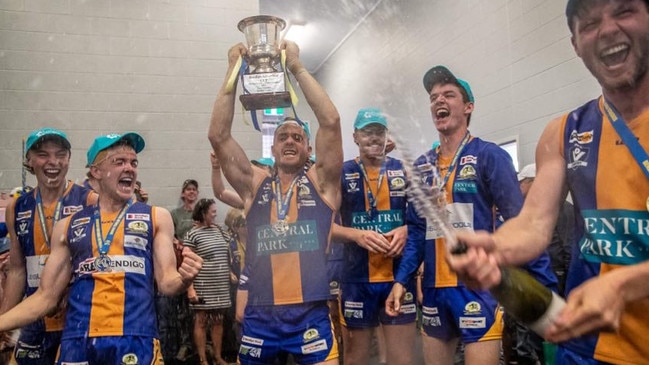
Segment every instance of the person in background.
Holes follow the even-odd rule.
[[[149,196],[147,191],[146,190],[142,188],[142,184],[140,181],[136,181],[136,187],[134,193],[137,201],[140,202],[144,203],[148,203]]]
[[[236,84],[229,84],[230,76],[238,72],[235,66],[241,58],[247,54],[247,48],[242,44],[235,45],[228,52],[228,72],[214,104],[208,135],[211,145],[220,161],[229,161],[221,166],[225,177],[244,202],[248,232],[244,271],[240,280],[240,291],[247,291],[248,296],[244,314],[242,342],[239,353],[240,364],[272,364],[277,356],[286,352],[293,355],[297,363],[312,364],[338,364],[338,348],[333,334],[327,301],[330,297],[326,266],[326,252],[335,215],[340,202],[340,180],[343,157],[339,114],[325,91],[301,64],[297,44],[285,40],[280,47],[286,51],[286,66],[298,82],[319,124],[315,147],[318,155],[328,157],[318,159],[311,169],[304,169],[312,150],[305,124],[297,118],[287,118],[275,131],[272,150],[276,162],[273,176],[259,169],[253,169],[244,151],[231,134],[235,106]]]
[[[190,305],[194,312],[194,342],[199,358],[200,365],[211,363],[218,365],[227,364],[222,357],[222,345],[224,328],[223,324],[225,315],[231,304],[230,292],[229,237],[216,223],[217,209],[215,201],[211,199],[200,199],[195,206],[192,216],[195,226],[187,232],[183,240],[184,246],[190,248],[203,259],[202,269],[188,290]],[[211,338],[214,358],[212,362],[208,362],[206,354],[207,333],[208,327]]]
[[[500,266],[518,264],[541,252],[549,244],[565,195],[566,183],[575,206],[576,224],[571,261],[566,284],[567,304],[553,321],[543,336],[549,341],[560,343],[556,356],[558,364],[646,364],[649,354],[646,337],[649,332],[649,241],[645,224],[649,218],[647,199],[649,195],[649,180],[646,162],[649,145],[649,97],[649,2],[645,0],[614,1],[569,0],[565,9],[574,51],[602,87],[601,96],[550,122],[546,127],[537,145],[535,182],[531,186],[520,214],[503,225],[494,233],[457,233],[458,238],[467,244],[468,249],[464,255],[446,256],[451,268],[475,287],[488,288],[501,282]]]
[[[25,142],[26,153],[23,164],[28,171],[36,177],[37,185],[35,189],[16,197],[8,207],[5,216],[11,247],[4,294],[0,307],[0,314],[7,312],[23,300],[35,294],[40,285],[44,264],[48,261],[51,251],[52,230],[56,223],[87,206],[97,203],[97,195],[89,190],[73,183],[67,177],[71,155],[71,145],[64,132],[51,128],[44,128],[32,131]],[[33,323],[27,322],[22,329],[13,354],[20,365],[53,364],[60,342],[65,316],[65,308],[61,307],[43,318],[35,317]]]
[[[202,259],[189,249],[183,250],[183,264],[176,270],[172,244],[173,230],[170,214],[165,209],[135,202],[133,196],[138,166],[137,153],[144,149],[144,140],[136,133],[102,135],[96,138],[87,152],[87,160],[94,178],[98,180],[102,194],[97,204],[89,205],[55,224],[52,232],[51,251],[41,277],[41,284],[37,291],[11,310],[0,316],[0,332],[23,326],[45,315],[57,306],[69,285],[66,316],[57,363],[62,364],[136,363],[163,364],[159,349],[154,302],[154,281],[160,292],[169,295],[184,291],[201,269]]]
[[[340,213],[343,224],[334,228],[334,237],[344,243],[343,273],[341,277],[340,298],[343,328],[344,358],[347,364],[369,364],[371,343],[374,330],[380,331],[385,338],[387,362],[391,364],[411,365],[413,361],[416,313],[415,295],[416,291],[414,278],[406,284],[407,293],[402,312],[396,316],[389,316],[385,311],[385,301],[392,287],[395,272],[400,264],[400,257],[407,238],[407,228],[405,224],[407,178],[402,161],[386,156],[387,118],[378,108],[363,108],[358,111],[354,124],[353,139],[359,150],[359,156],[344,163],[341,183],[342,199]]]
[[[158,293],[156,300],[156,304],[161,341],[161,348],[165,362],[173,362],[184,363],[190,360],[195,354],[192,341],[193,325],[193,316],[186,293],[180,293],[171,297]],[[182,238],[193,226],[192,212],[198,199],[198,182],[193,179],[186,179],[181,186],[181,205],[171,211],[171,215],[174,228],[173,246],[178,267],[181,263],[183,247]]]

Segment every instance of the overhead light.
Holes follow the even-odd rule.
[[[306,27],[305,23],[297,23],[291,22],[288,27],[286,32],[284,36],[284,39],[290,40],[296,43],[300,44],[303,40],[305,35]]]

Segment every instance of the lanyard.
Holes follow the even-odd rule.
[[[36,204],[37,212],[39,219],[43,236],[46,244],[49,249],[50,246],[50,235],[47,230],[46,221],[46,216],[45,216],[40,192],[40,188],[37,188],[36,195]],[[56,205],[53,219],[52,228],[61,217],[61,209],[65,195],[65,191],[67,190],[68,186],[68,182],[66,181],[64,192],[60,197]]]
[[[287,214],[294,187],[300,176],[299,173],[292,181],[289,186],[288,190],[284,199],[282,199],[282,195],[281,182],[278,176],[273,183],[273,188],[275,195],[278,221],[284,221]]]
[[[649,157],[647,153],[639,143],[633,132],[629,129],[624,120],[614,107],[607,102],[605,98],[603,98],[604,109],[608,117],[608,119],[624,143],[648,179],[649,177]]]
[[[95,228],[95,235],[97,247],[100,256],[105,256],[108,252],[113,239],[115,233],[117,229],[124,217],[127,211],[133,203],[132,199],[129,199],[126,205],[124,205],[113,222],[109,230],[105,239],[103,237],[99,203],[98,202],[94,212]]]
[[[461,154],[465,146],[468,142],[470,138],[469,131],[467,131],[463,139],[460,144],[456,150],[453,158],[451,164],[446,172],[440,185],[441,189],[445,187],[454,169],[459,157]],[[436,167],[439,172],[439,149],[438,154],[436,161]],[[440,147],[437,148],[440,149]]]
[[[368,217],[372,220],[377,212],[377,200],[372,192],[371,187],[370,180],[363,163],[359,158],[357,162],[360,168],[367,186],[367,191],[366,193],[368,201],[369,208],[366,213],[367,213]],[[377,189],[377,196],[379,194],[386,168],[386,164],[385,159],[381,165],[378,178]]]

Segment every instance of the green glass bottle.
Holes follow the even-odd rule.
[[[527,326],[542,337],[547,328],[565,305],[565,301],[559,296],[533,278],[530,274],[521,269],[513,267],[505,267],[501,269],[501,282],[489,290],[503,307],[506,312]]]

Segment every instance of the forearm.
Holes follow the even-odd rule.
[[[28,297],[20,303],[2,315],[0,315],[0,332],[6,331],[19,328],[31,323],[45,316],[57,306],[58,302],[58,297],[52,293],[39,289],[32,295]]]
[[[23,297],[24,293],[24,288],[26,277],[24,268],[10,268],[7,273],[3,295],[0,306],[0,314],[6,312],[17,305]]]
[[[522,214],[505,222],[494,234],[493,238],[496,245],[498,261],[503,265],[511,265],[520,266],[539,256],[550,243],[552,236],[552,229],[553,223],[547,218],[539,220],[534,219],[526,215]]]
[[[641,299],[649,298],[649,261],[646,261],[640,264],[632,265],[617,269],[604,275],[614,275],[618,276],[621,286],[621,293],[626,303],[632,302]]]
[[[193,280],[184,279],[178,272],[176,275],[170,275],[164,278],[158,282],[158,288],[159,292],[166,296],[172,296],[186,292],[193,282]]]
[[[308,71],[304,67],[298,59],[291,65],[289,65],[289,69],[297,81],[309,105],[313,111],[319,124],[320,128],[325,128],[329,127],[334,128],[338,126],[339,120],[339,114],[333,103],[324,89]]]

